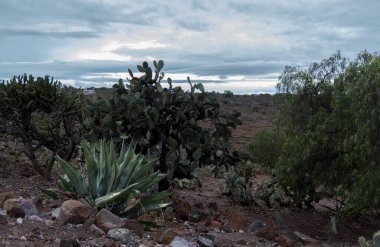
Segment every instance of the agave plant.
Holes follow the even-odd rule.
[[[85,171],[82,176],[80,171],[68,162],[57,156],[57,161],[64,171],[64,175],[59,179],[58,184],[62,190],[74,192],[80,198],[84,198],[93,205],[99,208],[107,208],[122,217],[133,218],[148,212],[160,209],[170,205],[167,200],[171,193],[166,191],[151,193],[152,187],[167,176],[158,171],[154,172],[153,169],[156,160],[148,160],[145,156],[135,153],[135,145],[132,144],[127,148],[123,145],[119,154],[115,151],[115,147],[112,141],[108,142],[101,140],[98,144],[91,147],[87,142],[82,142],[82,146],[85,159],[86,167]]]

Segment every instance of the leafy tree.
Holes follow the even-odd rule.
[[[312,201],[317,201],[322,197],[334,198],[338,201],[337,208],[342,202],[346,209],[356,214],[364,210],[373,209],[378,210],[380,205],[378,199],[380,195],[380,149],[379,121],[380,77],[380,58],[377,54],[361,53],[355,61],[349,62],[338,53],[333,56],[318,63],[314,63],[306,70],[301,70],[297,68],[286,67],[277,86],[278,92],[282,94],[280,108],[280,118],[279,123],[285,134],[285,140],[276,167],[277,174],[284,187],[289,186],[295,195],[296,202],[300,205],[305,202],[308,206]]]

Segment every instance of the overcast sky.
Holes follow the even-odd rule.
[[[304,66],[328,57],[339,49],[346,57],[355,58],[356,54],[365,49],[371,52],[380,51],[380,0],[374,0],[224,0],[160,0],[63,0],[59,1],[47,0],[1,0],[0,5],[0,78],[9,78],[15,74],[30,73],[37,76],[48,74],[66,83],[78,86],[111,86],[120,77],[125,79],[128,67],[136,72],[136,65],[146,61],[164,59],[166,75],[177,81],[186,79],[187,74],[195,80],[199,79],[209,83],[209,87],[205,84],[206,90],[221,90],[220,82],[231,82],[223,85],[236,92],[252,92],[244,87],[251,87],[258,91],[271,91],[285,65]]]

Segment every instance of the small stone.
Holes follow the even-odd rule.
[[[29,220],[37,222],[43,222],[44,220],[38,216],[37,215],[33,215],[27,218],[29,219]]]
[[[18,224],[22,224],[23,222],[23,218],[17,218],[16,223]]]
[[[21,236],[20,239],[20,240],[25,241],[27,241],[27,238],[25,236]]]
[[[176,236],[170,244],[171,247],[196,247],[198,246],[197,243],[193,242],[191,242],[181,237],[177,236]]]
[[[105,232],[103,231],[95,225],[91,225],[89,229],[91,232],[98,236],[104,236],[105,234]]]
[[[50,220],[46,220],[45,223],[46,226],[51,227],[54,225],[54,221]]]
[[[217,229],[221,228],[222,224],[220,221],[212,220],[211,220],[209,224],[210,226],[211,227],[215,229]]]
[[[175,218],[180,220],[185,221],[189,219],[189,216],[190,208],[186,206],[180,206],[176,208],[175,213]]]
[[[61,209],[59,206],[59,208],[55,208],[51,213],[51,217],[53,220],[57,219]]]
[[[123,228],[116,228],[109,230],[107,234],[107,237],[113,239],[117,241],[121,241],[123,243],[128,245],[132,245],[135,243],[135,239],[132,233],[132,232],[127,229]]]
[[[177,234],[177,233],[170,228],[167,229],[163,231],[163,230],[156,231],[158,232],[155,235],[154,239],[157,243],[161,244],[168,245],[170,244]]]
[[[60,241],[60,245],[58,246],[63,247],[80,247],[80,245],[77,239],[61,239]]]
[[[203,247],[214,247],[214,245],[213,241],[207,238],[203,237],[198,237],[198,241],[197,241],[200,246]]]

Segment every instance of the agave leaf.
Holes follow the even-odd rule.
[[[63,168],[64,172],[67,176],[70,182],[69,183],[63,178],[62,177],[60,181],[64,188],[68,189],[74,192],[80,197],[86,196],[88,194],[88,190],[87,186],[77,169],[76,169],[69,164],[69,163],[58,156],[56,156],[59,165]]]
[[[133,218],[144,214],[153,211],[170,206],[171,202],[167,203],[163,203],[162,201],[168,199],[171,194],[172,193],[166,191],[162,191],[162,192],[151,194],[143,198],[140,203],[136,205],[125,213],[121,214],[122,217]]]
[[[112,192],[104,196],[96,198],[95,201],[95,205],[98,207],[102,208],[107,206],[108,205],[115,204],[121,201],[123,201],[134,188],[137,184],[135,183],[136,184],[132,184],[127,187],[126,188],[116,192]]]
[[[90,145],[83,141],[82,143],[83,151],[87,167],[88,186],[90,195],[93,199],[97,197],[98,185],[98,167],[95,155],[91,150]]]

